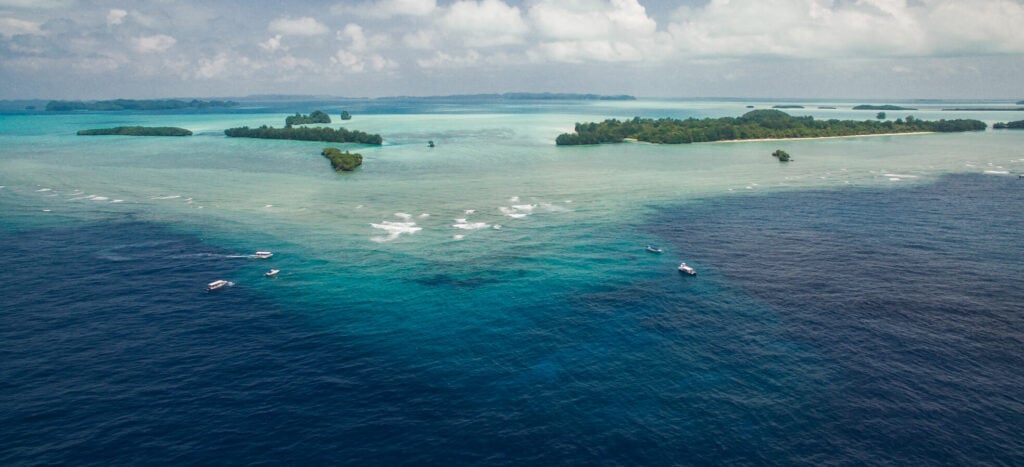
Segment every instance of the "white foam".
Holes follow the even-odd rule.
[[[422,213],[417,217],[421,218],[425,218],[430,217],[430,214],[428,213]]]
[[[474,213],[477,211],[474,209],[468,209],[464,211],[464,214],[469,215]]]
[[[402,219],[407,220],[411,219],[413,215],[405,213],[399,212],[398,213],[394,213],[395,216]]]
[[[455,240],[462,240],[465,236],[466,235],[458,234],[456,235],[454,235],[453,238]]]
[[[49,209],[42,209],[42,212],[51,212],[51,210]]]
[[[263,207],[265,208],[270,208],[274,206],[272,204],[268,204]]]
[[[114,203],[121,203],[124,201],[121,199],[115,199],[110,202]]]
[[[36,192],[48,192],[52,190],[49,188],[44,188],[36,190]]]
[[[507,201],[512,202],[519,202],[520,200],[521,199],[517,196],[513,196]]]
[[[883,174],[883,176],[891,178],[917,178],[917,176],[913,175],[901,174],[897,174],[885,173],[887,174]]]
[[[568,199],[564,201],[565,203],[569,204],[573,202],[573,200],[569,199]]]
[[[490,225],[482,222],[469,222],[463,218],[458,218],[460,219],[455,219],[456,223],[451,227],[466,230],[474,230],[486,228],[490,227]]]
[[[383,221],[379,224],[373,223],[370,224],[373,228],[385,231],[388,235],[384,236],[372,237],[371,240],[380,243],[396,240],[401,234],[412,234],[421,230],[421,227],[417,227],[415,222],[399,222]]]
[[[495,224],[493,227],[493,229],[497,230],[501,230],[502,229],[502,225],[498,224]]]
[[[499,210],[505,215],[512,218],[523,218],[527,216],[527,214],[518,212],[514,208],[504,207],[499,207]]]
[[[176,199],[182,197],[179,195],[168,195],[170,196],[153,197],[149,199],[158,200],[163,200]]]
[[[96,201],[106,201],[110,199],[107,197],[95,195],[92,195],[88,197],[88,199]]]
[[[888,179],[891,181],[900,181],[903,179],[896,177],[892,177]]]
[[[1007,171],[999,170],[986,170],[982,173],[986,174],[1001,175],[1007,175],[1011,172]]]
[[[511,207],[519,211],[527,213],[531,213],[533,210],[537,205],[526,204],[524,205],[514,205]]]

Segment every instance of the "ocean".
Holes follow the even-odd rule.
[[[669,146],[636,144],[557,148],[552,141],[576,122],[609,118],[734,116],[771,102],[660,100],[617,102],[408,100],[251,103],[228,111],[96,113],[8,112],[0,117],[0,390],[0,464],[211,464],[215,463],[744,465],[757,464],[1020,464],[1024,458],[1024,369],[1023,215],[1024,134],[1012,131]],[[339,146],[364,154],[364,166],[350,174],[336,174],[319,154],[323,143],[230,139],[221,130],[235,126],[281,125],[286,115],[317,110],[355,115],[341,126],[383,135],[383,147]],[[118,125],[182,126],[197,133],[187,138],[77,137],[77,129]],[[945,112],[939,102],[888,117],[1007,119],[1004,112]],[[823,118],[874,118],[841,102],[816,102],[791,112]],[[794,157],[782,165],[769,155],[780,147]],[[694,278],[675,271],[682,260],[699,270]],[[208,293],[206,283],[225,278],[232,286]],[[254,259],[257,250],[274,251],[271,259]]]

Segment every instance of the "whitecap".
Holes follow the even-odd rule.
[[[167,196],[152,197],[149,199],[158,200],[166,200],[179,198],[182,196],[178,195],[171,195]]]
[[[109,200],[109,198],[103,196],[93,195],[89,197],[88,198],[88,199],[96,201],[105,201]]]
[[[505,215],[512,218],[523,218],[527,216],[527,214],[517,212],[515,209],[507,207],[499,207],[499,210]]]
[[[999,175],[1007,175],[1011,172],[1007,171],[999,170],[986,170],[982,173],[986,174]]]
[[[883,176],[891,178],[916,178],[918,177],[914,175],[900,174],[885,173],[887,174],[883,174]]]
[[[422,213],[417,217],[421,218],[425,218],[430,217],[430,214],[428,213]]]
[[[399,222],[383,221],[379,224],[373,223],[370,224],[373,228],[385,231],[388,235],[384,236],[372,237],[371,240],[380,243],[394,240],[403,234],[412,234],[421,230],[421,227],[417,227],[415,222]]]
[[[44,188],[36,190],[36,192],[48,192],[52,190],[51,188]]]
[[[474,209],[468,209],[464,211],[464,214],[469,215],[474,213],[477,211]]]
[[[51,212],[51,210],[49,209],[42,209],[42,212]]]
[[[455,240],[462,240],[465,236],[466,235],[458,234],[456,235],[454,235],[453,238]]]
[[[460,219],[455,219],[456,223],[451,227],[466,230],[475,230],[490,227],[490,225],[483,222],[469,222],[463,218],[458,218]]]
[[[407,220],[411,219],[413,215],[405,213],[399,212],[398,213],[394,213],[395,216],[402,219]]]
[[[121,199],[115,199],[110,202],[114,203],[121,203],[124,201]]]
[[[564,201],[565,203],[569,204],[573,202],[573,200],[569,199],[568,199]]]
[[[521,199],[517,196],[514,196],[509,199],[509,202],[519,202],[520,200]]]
[[[272,204],[268,204],[263,207],[265,208],[270,208],[274,206]]]
[[[537,205],[533,204],[527,204],[523,205],[514,205],[511,207],[519,211],[527,213],[531,213],[533,210]]]
[[[495,224],[493,227],[493,229],[497,230],[501,230],[502,229],[502,225],[498,224]]]
[[[749,186],[749,185],[745,187],[746,189],[751,190],[753,189],[753,186]]]
[[[892,177],[888,179],[891,181],[900,181],[903,179],[896,177]]]

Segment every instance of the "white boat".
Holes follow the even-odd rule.
[[[259,251],[255,252],[254,256],[259,259],[267,259],[273,256],[273,253],[268,251]]]
[[[208,284],[207,290],[212,291],[220,289],[228,285],[230,283],[225,280],[217,280]]]
[[[654,245],[652,245],[648,244],[647,246],[646,244],[646,250],[653,253],[662,253],[663,251],[662,249]]]
[[[692,267],[688,266],[685,262],[682,262],[678,268],[679,271],[690,275],[696,275],[696,270]]]
[[[271,269],[263,274],[267,277],[275,277],[280,271],[277,269]]]

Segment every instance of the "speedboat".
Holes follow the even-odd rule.
[[[208,284],[207,291],[214,291],[222,288],[228,285],[230,283],[225,280],[217,280]]]
[[[654,245],[652,245],[648,244],[647,246],[646,244],[646,250],[653,253],[662,253],[663,251],[662,249]]]
[[[678,268],[678,269],[681,273],[685,273],[691,275],[696,275],[696,270],[692,267],[688,266],[684,261],[683,264],[682,262]]]
[[[280,271],[277,269],[271,269],[263,274],[265,275],[263,276],[270,277],[275,277]]]
[[[273,256],[273,253],[268,251],[259,251],[255,252],[254,256],[259,259],[267,259]]]

